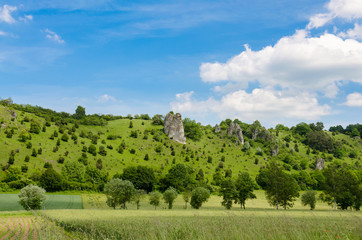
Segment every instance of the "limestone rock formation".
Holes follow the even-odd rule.
[[[270,150],[271,156],[277,156],[279,153],[279,145],[277,144],[275,144],[271,146]]]
[[[221,131],[221,129],[219,125],[217,123],[215,126],[215,133],[217,133]]]
[[[181,114],[177,113],[177,114],[168,113],[166,116],[164,123],[164,131],[168,136],[168,137],[174,141],[178,142],[182,144],[186,144],[186,138],[184,135],[184,130]]]
[[[243,133],[242,130],[239,125],[232,122],[231,122],[228,128],[228,135],[229,137],[233,135],[235,135],[237,137],[241,144],[245,144],[244,143]]]
[[[322,158],[320,158],[316,160],[316,164],[315,169],[319,169],[320,170],[324,169],[325,165],[325,160]]]
[[[12,110],[11,113],[12,118],[16,118],[15,119],[17,118],[17,114],[15,110]]]

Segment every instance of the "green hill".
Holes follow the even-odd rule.
[[[164,134],[162,125],[153,125],[153,120],[145,115],[124,118],[107,115],[97,115],[87,116],[83,119],[76,119],[66,113],[58,113],[38,107],[8,103],[3,100],[0,106],[0,118],[1,122],[0,137],[0,179],[9,183],[10,180],[27,182],[31,180],[36,182],[49,163],[59,174],[67,162],[77,161],[87,166],[97,167],[109,179],[115,174],[121,174],[125,167],[141,165],[151,167],[154,171],[157,179],[163,178],[172,166],[178,163],[182,163],[191,167],[194,171],[194,175],[202,169],[207,183],[215,183],[214,178],[215,173],[223,175],[230,170],[234,176],[240,171],[248,171],[253,178],[257,175],[258,171],[270,161],[275,160],[281,163],[287,171],[298,174],[302,171],[310,174],[314,172],[316,159],[325,158],[327,166],[330,162],[336,161],[342,164],[347,164],[356,169],[361,167],[362,143],[359,137],[349,133],[349,135],[337,132],[319,131],[320,135],[304,135],[297,126],[291,129],[279,125],[274,129],[266,129],[261,126],[234,121],[240,125],[243,130],[246,144],[243,145],[236,141],[236,137],[228,137],[226,132],[228,124],[231,120],[223,121],[220,125],[222,131],[216,134],[213,127],[199,125],[201,138],[196,141],[188,138],[185,145],[174,142]],[[6,180],[8,169],[15,166],[22,170],[21,177]],[[252,129],[257,126],[260,137],[252,140]],[[279,149],[279,153],[275,157],[270,153],[274,149]],[[16,117],[12,116],[12,111],[16,111]],[[313,141],[316,137],[317,145]],[[251,145],[249,149],[244,145]],[[95,152],[91,151],[95,146]]]

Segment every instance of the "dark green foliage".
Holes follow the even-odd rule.
[[[207,189],[203,187],[196,187],[192,192],[191,201],[190,203],[193,208],[198,209],[202,206],[202,204],[208,200],[210,196],[210,191]]]
[[[188,118],[185,118],[183,121],[184,130],[186,138],[187,138],[191,139],[195,141],[199,141],[201,138],[203,134],[201,124],[197,123],[195,121]]]
[[[227,209],[231,209],[234,199],[235,201],[236,189],[235,184],[231,178],[229,178],[222,181],[220,188],[220,194],[221,194],[223,198],[222,205]]]
[[[82,119],[86,116],[86,112],[84,107],[80,106],[79,105],[75,111],[75,114],[73,116],[74,118],[80,120],[78,119]]]
[[[27,165],[23,165],[22,167],[21,165],[21,172],[26,173],[28,170],[28,166]]]
[[[276,206],[278,210],[278,206],[283,206],[285,210],[288,207],[292,207],[295,200],[295,198],[299,196],[299,188],[298,184],[294,178],[290,175],[283,172],[281,167],[277,166],[276,162],[271,162],[266,169],[265,173],[265,184],[266,196],[269,202],[272,206]]]
[[[359,210],[362,203],[362,190],[361,185],[362,181],[360,172],[358,175],[355,171],[349,169],[344,166],[340,166],[334,163],[324,169],[323,174],[325,178],[324,193],[332,199],[335,210],[337,205],[343,210],[349,207],[353,207],[358,210]]]
[[[98,159],[96,163],[96,167],[97,169],[102,170],[103,166],[102,161],[101,159]]]
[[[245,203],[247,199],[252,199],[256,198],[255,193],[254,195],[253,191],[255,187],[254,181],[250,178],[248,172],[243,172],[238,175],[238,177],[235,182],[235,186],[236,190],[235,195],[235,203],[238,203],[242,206],[240,207],[245,209]]]
[[[316,197],[317,193],[318,192],[314,191],[308,190],[310,191],[306,191],[301,197],[302,204],[305,206],[308,205],[310,206],[310,210],[314,210],[316,205]]]
[[[202,169],[200,169],[198,173],[196,175],[196,180],[199,181],[204,181],[204,173]]]
[[[56,172],[53,168],[47,168],[41,176],[39,182],[40,182],[40,186],[44,188],[46,191],[51,192],[60,191],[62,188],[62,179],[60,174]]]
[[[32,153],[32,155],[30,156],[37,157],[37,153],[38,154],[35,148],[33,148]]]
[[[28,156],[27,154],[24,160],[25,162],[29,162],[30,160],[29,154]]]
[[[138,132],[136,129],[135,131],[131,131],[130,136],[130,137],[137,138],[138,136]]]
[[[312,130],[308,124],[303,122],[298,124],[292,129],[294,134],[297,134],[301,136],[305,136],[310,132],[312,132]]]
[[[176,199],[178,194],[176,190],[176,189],[172,188],[174,187],[170,187],[164,192],[163,196],[164,202],[168,204],[168,209],[172,209],[174,200]]]
[[[333,152],[334,148],[333,141],[331,137],[326,133],[322,131],[314,131],[306,134],[305,144],[306,144],[312,149],[324,152],[329,152],[329,153]]]
[[[152,120],[152,124],[155,125],[164,125],[164,117],[162,115],[158,114],[157,114],[153,116]]]
[[[192,184],[194,181],[192,174],[193,174],[193,169],[183,164],[177,164],[172,166],[168,172],[165,177],[160,180],[160,189],[163,190],[167,189],[168,187],[172,187],[176,189],[181,192],[185,190],[186,189],[188,185]]]
[[[147,161],[149,160],[149,155],[146,153],[144,157],[144,160]]]
[[[30,125],[30,129],[29,132],[32,133],[39,134],[41,130],[41,126],[38,122],[32,121]]]
[[[67,142],[68,142],[69,138],[69,135],[66,133],[64,133],[61,138],[62,141]]]
[[[134,122],[130,121],[129,126],[129,128],[133,128],[133,123]]]
[[[91,144],[88,148],[88,153],[92,154],[94,156],[98,155],[97,154],[97,149],[95,145]]]
[[[14,164],[15,158],[15,156],[14,155],[10,155],[8,160],[8,164],[10,165]]]
[[[99,148],[99,152],[98,153],[102,156],[106,156],[107,154],[107,152],[104,146],[100,146]]]
[[[65,160],[64,157],[62,157],[60,156],[57,161],[58,163],[63,164]]]
[[[154,191],[153,190],[156,183],[156,178],[153,169],[150,168],[145,166],[140,166],[140,165],[136,167],[135,166],[127,167],[123,170],[123,174],[121,176],[122,179],[131,181],[136,189],[142,189],[148,192]]]
[[[32,143],[31,142],[27,142],[26,147],[26,148],[31,149],[32,147]]]

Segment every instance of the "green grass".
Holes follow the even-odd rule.
[[[83,207],[81,196],[77,195],[56,195],[52,194],[48,195],[47,193],[47,199],[44,203],[43,205],[43,209],[82,209]],[[18,203],[19,199],[18,195],[16,194],[0,194],[0,211],[14,211],[23,210],[23,207]]]
[[[353,212],[313,211],[277,211],[273,210],[255,211],[234,211],[192,210],[188,211],[174,210],[159,211],[155,210],[78,210],[71,211],[67,210],[50,210],[41,212],[69,231],[77,233],[80,238],[85,239],[207,239],[333,239],[337,237],[343,239],[361,239],[362,235],[361,228],[361,214]]]

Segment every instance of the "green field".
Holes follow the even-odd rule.
[[[242,211],[196,210],[166,210],[162,211],[152,210],[50,210],[41,212],[45,216],[54,220],[58,224],[82,239],[337,239],[362,239],[361,225],[362,221],[362,215],[356,212],[310,211],[286,211],[264,210],[257,211],[251,210]]]
[[[77,195],[61,195],[47,194],[47,199],[44,203],[43,205],[43,209],[82,209],[83,207],[81,196]],[[18,194],[0,194],[0,211],[14,211],[23,210],[23,207],[18,203],[19,199]]]
[[[140,210],[136,210],[135,204],[129,203],[126,210],[112,209],[105,204],[105,195],[101,194],[64,195],[47,194],[48,198],[44,206],[45,210],[31,213],[23,211],[9,212],[0,212],[0,236],[11,236],[17,239],[63,239],[67,238],[76,239],[287,239],[362,239],[362,213],[354,211],[333,211],[331,207],[324,203],[318,202],[314,211],[310,211],[308,207],[302,206],[299,198],[292,209],[278,211],[269,206],[263,191],[255,191],[257,199],[248,200],[246,204],[247,210],[242,210],[239,205],[234,204],[232,210],[226,210],[221,205],[222,198],[214,195],[198,210],[193,209],[188,205],[187,210],[181,195],[176,199],[173,210],[167,209],[167,205],[162,202],[156,211],[148,202],[147,198],[142,201]],[[21,210],[18,208],[10,209],[17,200],[17,194],[0,194],[1,207],[7,210]],[[19,224],[19,227],[14,227],[14,223]]]

